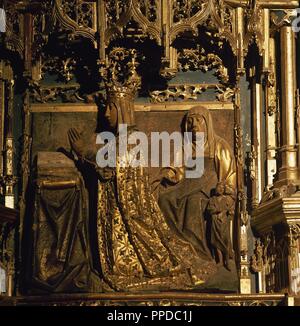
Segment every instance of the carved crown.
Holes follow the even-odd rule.
[[[137,55],[136,50],[130,50],[123,48],[114,48],[110,53],[108,59],[108,63],[104,64],[105,63],[100,64],[100,73],[105,85],[107,96],[108,99],[121,98],[126,98],[130,100],[134,99],[141,84],[141,78],[138,74],[136,70],[138,65],[137,60]]]

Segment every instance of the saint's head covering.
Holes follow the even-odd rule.
[[[212,119],[211,115],[209,111],[206,107],[202,106],[196,106],[192,108],[191,108],[187,114],[186,113],[185,122],[185,131],[189,131],[188,130],[187,122],[189,117],[195,116],[202,117],[204,120],[206,124],[207,134],[207,143],[209,152],[209,156],[210,158],[214,158],[215,154],[215,136]]]

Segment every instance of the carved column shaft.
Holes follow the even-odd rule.
[[[11,67],[8,63],[5,65],[3,65],[3,89],[2,93],[4,98],[2,104],[2,111],[3,117],[2,121],[3,127],[2,126],[3,132],[3,158],[1,182],[4,192],[5,202],[5,206],[10,208],[14,208],[14,187],[16,183],[16,179],[14,176],[13,162],[14,150],[14,142],[12,128],[13,119],[14,99],[14,90],[15,82],[13,76],[13,72]]]
[[[264,37],[264,45],[263,64],[263,71],[267,71],[269,70],[270,60],[269,52],[270,50],[269,46],[270,46],[269,40],[270,32],[269,26],[270,24],[270,10],[268,9],[264,9],[263,12],[263,21],[264,27],[263,25]]]
[[[244,12],[243,8],[236,8],[236,33],[238,45],[239,53],[238,51],[237,62],[237,66],[238,72],[244,72],[244,50],[243,52],[244,44],[244,36],[245,32],[244,27]]]
[[[1,184],[5,202],[5,206],[9,208],[14,208],[15,204],[14,199],[14,187],[16,183],[16,179],[14,175],[14,168],[13,164],[14,152],[13,123],[14,97],[14,89],[15,83],[12,68],[8,63],[3,63],[1,71],[0,82],[0,89],[1,117],[0,121],[1,125],[1,147],[0,149],[3,154],[1,164]],[[14,265],[14,256],[13,252],[14,244],[13,245],[14,237],[14,232],[8,228],[3,248],[5,254],[4,258],[7,276],[7,288],[6,294],[11,297],[13,293]]]
[[[254,174],[252,180],[252,204],[253,208],[257,207],[262,197],[263,186],[262,183],[262,174],[263,170],[262,163],[263,165],[261,149],[262,142],[261,138],[262,126],[262,87],[261,83],[258,83],[256,75],[254,71],[256,69],[252,69],[252,117],[252,142],[253,146],[251,155],[252,155],[253,172]]]
[[[7,93],[8,99],[6,121],[6,126],[5,149],[5,155],[4,172],[5,178],[4,182],[5,186],[5,206],[10,208],[14,208],[14,189],[15,181],[13,177],[14,172],[13,169],[13,145],[12,122],[13,115],[14,95],[14,80],[9,80],[7,83]]]
[[[281,82],[282,100],[281,117],[282,133],[281,135],[282,147],[280,148],[282,164],[279,170],[279,184],[288,184],[290,180],[298,180],[297,158],[296,141],[295,118],[295,98],[296,82],[295,77],[296,69],[295,46],[295,36],[291,26],[283,26],[280,31],[281,43]]]
[[[105,42],[105,23],[106,19],[105,12],[105,2],[103,1],[98,1],[97,3],[98,25],[99,37],[98,42],[99,52],[99,56],[100,60],[105,60],[105,47],[106,49]]]
[[[24,51],[25,65],[25,71],[29,71],[31,70],[32,60],[32,48],[31,50],[33,39],[33,17],[31,13],[26,13],[24,16],[24,24],[26,31],[26,33],[24,35],[24,43],[25,47]]]
[[[266,106],[266,110],[265,114],[266,118],[266,153],[267,161],[266,159],[267,184],[270,188],[273,184],[274,176],[277,170],[276,157],[276,149],[277,145],[276,138],[276,120],[277,114],[276,110],[277,108],[276,79],[276,67],[275,44],[275,40],[272,36],[269,41],[270,71],[266,75],[265,101]]]

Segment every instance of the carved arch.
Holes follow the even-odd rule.
[[[227,30],[225,25],[222,21],[221,17],[218,15],[217,10],[218,7],[223,10],[224,4],[221,0],[219,7],[216,0],[208,0],[206,5],[203,10],[201,10],[189,19],[184,20],[177,23],[172,26],[170,30],[170,38],[171,44],[175,40],[178,35],[186,31],[192,31],[193,34],[197,36],[198,34],[198,26],[204,26],[208,19],[211,19],[212,25],[218,32],[219,37],[226,39],[229,43],[231,47],[234,54],[236,55],[237,50],[237,46],[235,40],[234,35]]]
[[[114,26],[108,28],[105,33],[105,43],[108,44],[113,39],[118,36],[122,36],[122,30],[129,22],[132,19],[141,27],[144,32],[150,36],[150,38],[155,39],[160,46],[161,42],[161,34],[159,26],[156,22],[150,22],[143,14],[140,9],[139,0],[129,0],[127,9],[125,11],[118,20]],[[161,10],[157,10],[158,13]]]
[[[72,19],[63,11],[63,7],[62,0],[55,0],[54,2],[53,13],[53,17],[54,21],[57,20],[61,25],[61,26],[67,30],[69,30],[76,36],[81,36],[89,39],[93,42],[97,41],[96,40],[95,36],[96,32],[97,31],[93,29],[88,27],[83,27],[79,25]]]

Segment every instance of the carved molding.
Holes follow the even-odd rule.
[[[55,112],[98,112],[98,108],[96,104],[92,102],[87,103],[89,104],[77,103],[63,103],[31,104],[30,109],[30,113]],[[165,112],[182,111],[186,112],[197,104],[197,102],[192,102],[189,101],[185,102],[179,102],[157,103],[158,104],[150,103],[135,103],[135,112]],[[230,102],[220,102],[216,101],[208,102],[204,102],[200,101],[201,105],[205,106],[210,110],[234,110],[233,104]]]
[[[163,293],[151,294],[133,294],[129,295],[125,293],[121,293],[86,295],[82,294],[76,295],[53,295],[50,297],[43,297],[39,296],[35,297],[19,298],[15,298],[15,305],[23,305],[60,306],[64,305],[75,306],[131,306],[131,305],[156,307],[159,306],[186,306],[207,306],[211,305],[228,306],[275,306],[283,302],[286,297],[284,294],[262,294],[244,295],[242,296],[233,294],[229,295],[219,294],[204,294],[190,293],[162,292]]]
[[[274,8],[272,9],[279,8],[279,9],[286,8],[295,8],[299,7],[299,3],[298,0],[259,0],[260,4],[263,8]],[[249,0],[225,0],[225,2],[234,7],[240,7],[238,6],[247,7],[249,4]]]

